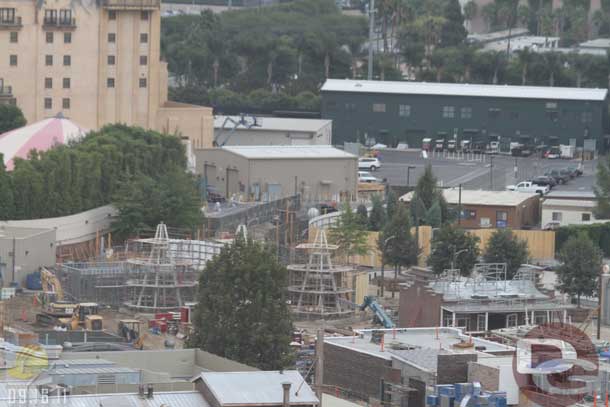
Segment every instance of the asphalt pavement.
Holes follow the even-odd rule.
[[[380,151],[380,158],[382,166],[374,175],[378,178],[387,180],[390,185],[397,186],[415,185],[418,179],[423,173],[426,165],[431,164],[434,172],[442,186],[447,187],[462,185],[465,189],[484,189],[503,190],[508,185],[530,179],[537,175],[541,175],[547,170],[564,168],[571,165],[578,165],[580,160],[546,159],[535,157],[515,157],[504,155],[480,155],[434,154],[424,158],[421,151],[388,149]],[[554,188],[556,190],[591,191],[595,183],[595,170],[598,160],[584,161],[584,175]]]

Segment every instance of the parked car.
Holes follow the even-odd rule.
[[[363,169],[367,170],[374,171],[378,170],[381,166],[381,164],[378,158],[370,157],[363,157],[358,159],[358,169]]]
[[[561,150],[557,147],[551,147],[544,155],[545,158],[550,159],[557,159],[561,158]]]
[[[523,181],[515,185],[510,185],[506,187],[507,190],[521,192],[526,192],[537,193],[541,195],[541,196],[549,192],[550,189],[549,186],[537,185],[530,181]]]
[[[552,177],[556,180],[557,184],[563,184],[569,181],[571,177],[570,176],[569,174],[561,173],[559,169],[554,169],[548,171],[544,173],[544,175]]]
[[[576,176],[582,176],[583,174],[583,170],[581,164],[567,167],[568,169],[576,174]]]
[[[209,203],[222,203],[226,202],[226,200],[219,190],[214,187],[215,186],[208,185],[206,189],[207,201]]]
[[[553,177],[541,175],[542,176],[537,176],[532,179],[531,182],[537,185],[547,186],[551,189],[558,184],[557,183],[556,181]]]
[[[576,172],[571,170],[568,168],[562,168],[561,170],[560,168],[560,173],[566,174],[569,178],[570,179],[572,179],[576,177]]]
[[[366,171],[358,171],[358,182],[363,183],[377,183],[381,181],[377,178],[371,175],[371,173]]]
[[[338,209],[330,204],[322,203],[323,204],[319,204],[318,208],[320,212],[321,215],[337,212],[338,212]]]

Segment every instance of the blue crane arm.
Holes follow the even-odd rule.
[[[372,310],[379,321],[384,327],[388,329],[395,328],[395,324],[394,323],[381,306],[374,297],[369,296],[365,296],[363,304],[359,306],[361,310],[365,310],[368,306]]]

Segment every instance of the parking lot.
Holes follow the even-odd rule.
[[[380,150],[380,158],[382,166],[374,175],[378,178],[387,180],[390,185],[401,186],[407,186],[407,177],[409,185],[414,186],[427,164],[431,163],[435,174],[444,187],[461,185],[465,188],[472,189],[484,189],[503,190],[508,185],[521,181],[530,179],[537,175],[541,175],[547,170],[564,168],[570,165],[578,165],[580,160],[548,159],[533,157],[514,157],[503,155],[488,155],[454,158],[438,156],[423,158],[420,151],[387,150]],[[591,191],[595,183],[595,171],[597,164],[597,160],[584,161],[584,175],[574,179],[563,185],[555,186],[555,190]]]

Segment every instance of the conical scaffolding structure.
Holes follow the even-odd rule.
[[[170,240],[168,234],[166,225],[162,223],[157,225],[155,237],[151,239],[140,239],[136,241],[143,246],[149,248],[147,256],[127,259],[129,278],[126,283],[129,293],[129,299],[125,305],[140,312],[153,312],[177,309],[187,302],[193,301],[195,289],[197,284],[196,277],[192,264],[186,261],[177,262],[171,254]]]
[[[354,291],[345,287],[344,282],[348,272],[353,270],[349,267],[333,265],[331,258],[333,252],[339,247],[328,243],[325,230],[317,230],[315,239],[313,243],[300,244],[295,248],[309,252],[308,263],[288,265],[290,276],[289,294],[293,310],[296,316],[309,319],[318,318],[337,318],[347,316],[355,311],[349,298]]]

